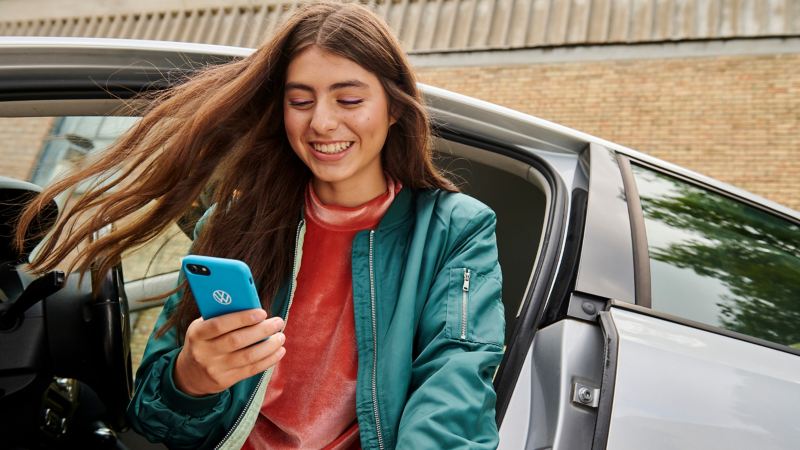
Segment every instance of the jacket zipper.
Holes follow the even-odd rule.
[[[383,450],[384,448],[378,404],[377,395],[377,331],[376,308],[376,302],[374,274],[374,230],[370,230],[369,239],[369,266],[370,288],[372,328],[373,340],[373,354],[372,377],[372,389],[373,411],[375,418],[378,443],[379,449]]]
[[[224,444],[230,437],[233,432],[239,425],[245,413],[253,401],[256,393],[259,389],[264,380],[266,372],[262,372],[258,384],[256,385],[256,389],[253,390],[244,408],[240,414],[237,418],[234,424],[227,432],[223,439],[215,446],[215,450],[221,448]]]
[[[462,305],[461,328],[461,339],[466,339],[467,333],[467,321],[468,317],[467,313],[468,309],[468,297],[470,285],[470,270],[465,268],[464,270],[462,292]]]
[[[296,231],[295,246],[293,258],[293,264],[292,268],[290,286],[289,295],[289,299],[285,310],[283,315],[284,323],[284,328],[288,322],[288,318],[293,300],[295,287],[295,280],[298,262],[297,259],[300,236],[300,231],[304,225],[304,221],[305,220],[301,219],[298,224]]]
[[[289,291],[289,300],[283,315],[284,323],[284,327],[288,320],[288,316],[291,304],[293,300],[293,295],[295,280],[295,272],[297,268],[297,258],[299,242],[300,231],[305,221],[301,219],[297,227],[296,233],[295,246],[293,257],[293,263]],[[255,395],[259,390],[261,385],[264,381],[266,370],[261,375],[256,387],[251,393],[245,406],[237,418],[234,424],[226,433],[222,440],[215,446],[215,450],[221,448],[230,437],[233,432],[239,425],[247,410],[248,410],[254,399]]]

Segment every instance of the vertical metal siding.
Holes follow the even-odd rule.
[[[552,0],[533,0],[533,5],[529,20],[527,45],[532,47],[544,45],[546,44],[546,38],[549,20],[550,8]]]
[[[452,51],[588,44],[648,42],[775,36],[795,36],[800,34],[800,0],[363,0],[362,2],[384,18],[409,51]],[[184,10],[148,11],[80,17],[10,21],[0,21],[0,35],[80,36],[134,38],[200,42],[253,47],[258,45],[278,27],[300,4],[295,1],[268,1],[241,5],[235,0],[221,1],[219,6]]]

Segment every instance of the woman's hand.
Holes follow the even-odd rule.
[[[268,314],[262,309],[251,309],[220,316],[207,320],[200,318],[193,321],[187,329],[184,344],[176,360],[173,376],[177,388],[188,395],[197,396],[209,395],[223,391],[237,382],[261,372],[276,364],[284,355],[286,351],[284,347],[285,336],[281,331],[284,325],[283,319],[276,317],[265,320]]]

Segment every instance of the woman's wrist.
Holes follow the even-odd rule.
[[[189,384],[186,376],[187,372],[185,357],[185,353],[181,350],[178,355],[175,362],[172,375],[174,385],[180,392],[193,397],[202,397],[208,395],[208,394],[198,391]]]

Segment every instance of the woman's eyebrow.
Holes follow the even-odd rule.
[[[363,82],[358,80],[352,79],[354,80],[347,80],[335,83],[329,86],[328,90],[333,91],[339,89],[355,87],[356,88],[365,88],[368,86]],[[287,82],[285,86],[285,90],[297,89],[311,92],[313,93],[315,91],[311,86],[300,83],[294,82]]]
[[[348,80],[332,84],[329,88],[329,91],[345,88],[353,87],[360,88],[366,88],[367,86],[366,84],[358,80]]]

